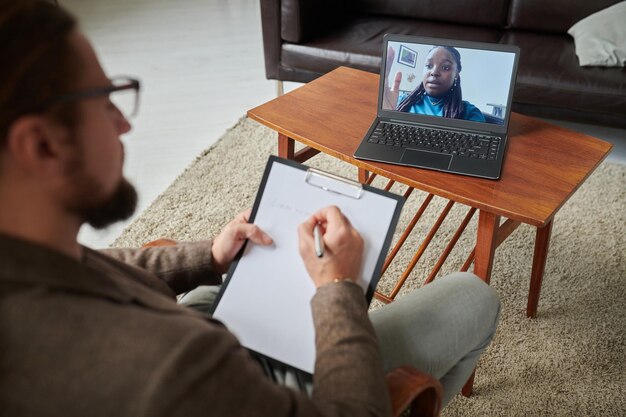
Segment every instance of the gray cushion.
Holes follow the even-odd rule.
[[[574,24],[568,31],[575,41],[576,52],[581,66],[624,66],[626,62],[626,0],[593,14]]]

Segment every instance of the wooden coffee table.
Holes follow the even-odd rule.
[[[496,248],[523,222],[537,228],[526,316],[536,317],[538,303],[554,218],[557,212],[607,155],[613,145],[592,137],[549,124],[533,118],[514,113],[511,117],[508,147],[500,180],[489,180],[402,166],[357,160],[352,156],[376,116],[378,85],[378,75],[345,67],[341,67],[291,92],[248,111],[248,116],[278,132],[278,156],[303,162],[321,151],[359,168],[359,181],[371,182],[373,174],[385,177],[392,182],[399,182],[410,187],[406,194],[417,188],[430,194],[408,227],[413,227],[434,194],[450,200],[391,294],[377,294],[378,299],[388,302],[392,301],[446,216],[453,204],[460,203],[468,206],[468,213],[426,281],[432,280],[454,246],[475,211],[479,212],[476,247],[460,270],[467,270],[474,263],[474,273],[489,283]],[[305,149],[294,153],[294,140],[307,145]],[[397,252],[398,246],[391,251],[384,268],[388,266]],[[400,240],[400,245],[411,230],[407,230]],[[501,223],[501,217],[508,219]]]

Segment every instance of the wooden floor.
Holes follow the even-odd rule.
[[[84,31],[93,43],[109,75],[132,75],[142,80],[141,110],[133,122],[133,131],[125,137],[126,155],[125,174],[136,186],[141,196],[137,213],[145,209],[193,160],[200,152],[210,146],[249,109],[275,97],[275,83],[265,79],[260,18],[259,0],[59,0],[62,4],[78,16]],[[130,221],[114,225],[103,231],[95,231],[86,225],[78,237],[82,243],[95,248],[107,247]],[[617,142],[619,149],[610,157],[626,164],[626,136],[623,130],[598,128],[581,125],[567,125],[598,137]],[[288,83],[286,90],[296,88],[297,84]]]

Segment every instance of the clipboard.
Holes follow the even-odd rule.
[[[367,302],[371,302],[404,202],[401,196],[274,156],[270,156],[255,200],[249,222],[256,224],[273,238],[274,244],[268,247],[246,243],[233,262],[212,309],[212,317],[224,323],[246,348],[268,359],[309,374],[313,373],[315,361],[315,333],[310,303],[316,289],[306,270],[298,250],[298,226],[321,208],[331,205],[337,205],[364,239],[363,265],[358,283],[363,289]]]

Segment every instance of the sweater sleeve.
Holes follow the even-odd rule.
[[[222,283],[221,276],[213,269],[211,251],[212,241],[201,241],[197,242],[181,242],[172,246],[137,248],[106,249],[99,251],[110,257],[135,267],[143,269],[155,275],[161,279],[177,294],[193,289],[200,285],[217,285]]]
[[[385,381],[383,367],[375,332],[367,314],[368,308],[362,288],[356,284],[348,281],[338,283],[328,284],[319,288],[312,301],[313,316],[316,330],[316,359],[313,396],[314,400],[334,403],[337,409],[348,409],[358,404],[358,408],[345,415],[373,415],[380,416],[390,414],[391,406]]]

